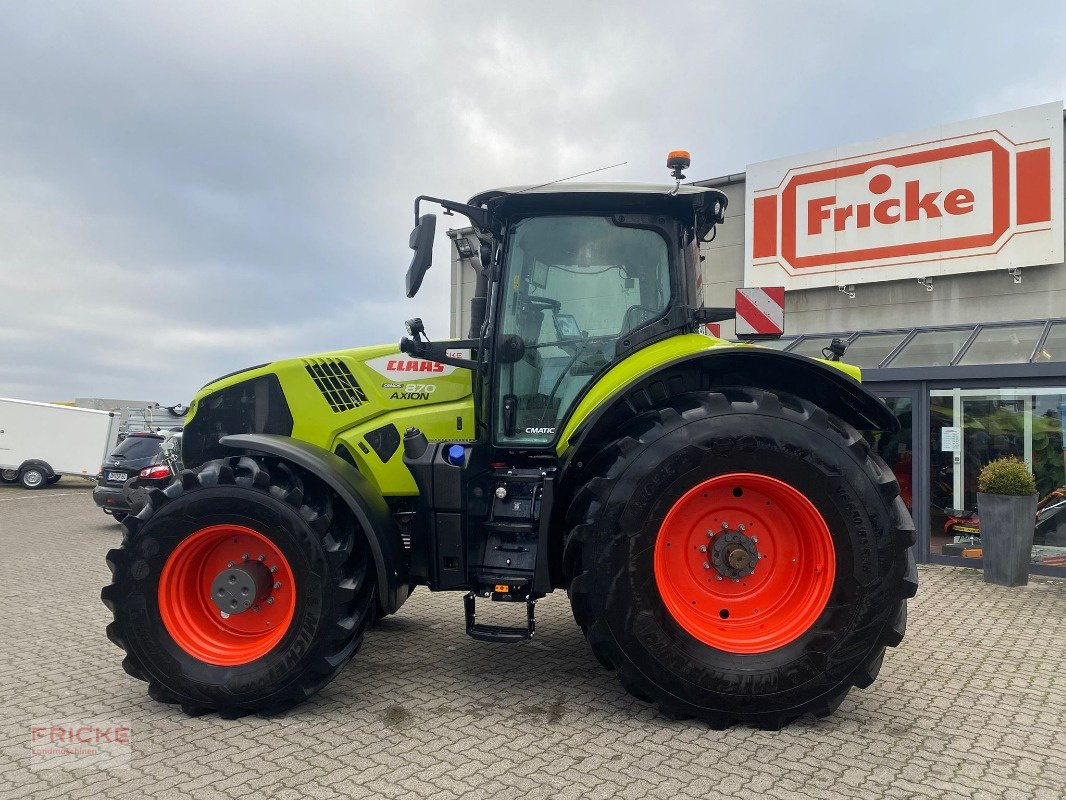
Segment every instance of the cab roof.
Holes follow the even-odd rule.
[[[667,196],[676,195],[699,195],[709,193],[721,193],[709,187],[691,185],[657,184],[610,182],[562,182],[543,185],[516,185],[483,191],[471,198],[470,204],[479,205],[504,196],[523,194],[655,194]]]
[[[543,210],[621,209],[667,211],[690,214],[694,211],[711,221],[721,219],[728,200],[722,191],[708,187],[688,185],[605,182],[562,182],[543,185],[520,185],[487,190],[473,196],[469,201],[470,205],[487,207],[495,213],[509,214]]]

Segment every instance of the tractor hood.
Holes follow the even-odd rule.
[[[334,451],[337,438],[349,430],[391,420],[424,417],[430,408],[460,405],[460,415],[469,405],[471,418],[463,438],[472,435],[471,373],[467,370],[405,355],[393,344],[342,350],[273,362],[233,373],[206,384],[191,402],[183,440],[183,462],[190,467],[233,453],[218,444],[222,436],[241,433],[268,433],[291,436]],[[449,410],[453,437],[456,432],[456,415]],[[457,351],[457,357],[470,356]]]

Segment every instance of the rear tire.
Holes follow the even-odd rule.
[[[573,612],[600,663],[617,672],[624,688],[639,699],[654,702],[668,718],[701,718],[718,729],[740,722],[777,730],[805,713],[826,717],[838,707],[852,686],[866,687],[875,679],[887,646],[898,645],[906,628],[906,599],[916,593],[917,576],[911,552],[915,532],[892,472],[852,427],[805,400],[748,388],[679,396],[670,406],[640,415],[588,465],[590,477],[571,505],[564,560]],[[743,542],[751,557],[737,551],[741,572],[732,572],[709,542]]]
[[[147,682],[149,695],[162,702],[177,703],[189,715],[217,712],[228,719],[249,713],[276,714],[310,697],[331,681],[359,649],[377,603],[374,572],[367,539],[348,507],[320,482],[284,461],[243,456],[209,462],[196,470],[186,470],[166,490],[150,489],[144,508],[122,521],[127,530],[122,545],[106,557],[114,579],[100,594],[115,618],[107,628],[108,637],[128,654],[122,664],[128,674]],[[245,550],[250,566],[275,567],[265,585],[271,596],[246,610],[223,616],[206,589],[219,565],[246,564],[238,550]]]

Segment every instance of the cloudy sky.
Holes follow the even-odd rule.
[[[697,2],[528,3],[272,2],[236,3],[0,2],[0,395],[46,401],[93,395],[185,403],[200,385],[218,374],[275,358],[399,339],[404,318],[421,314],[431,335],[447,333],[448,269],[444,244],[418,298],[402,296],[413,198],[421,192],[463,199],[491,185],[548,180],[620,161],[629,163],[601,175],[612,180],[663,180],[665,151],[682,146],[693,152],[692,179],[741,172],[748,163],[1056,100],[1066,97],[1066,5],[1061,2]]]

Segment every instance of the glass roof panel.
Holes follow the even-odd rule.
[[[1042,348],[1038,351],[1033,359],[1034,363],[1041,362],[1053,362],[1066,361],[1066,322],[1057,322],[1052,325]]]
[[[1028,363],[1034,347],[1043,329],[1043,323],[983,328],[960,360],[958,365],[993,364],[1007,364]]]
[[[947,330],[932,330],[920,331],[886,366],[894,368],[907,367],[947,366],[972,333],[972,328]]]
[[[901,332],[860,334],[849,344],[845,355],[842,360],[848,363],[864,368],[876,368],[904,339],[908,335],[909,331]]]
[[[790,345],[795,341],[795,337],[758,341],[752,342],[760,346],[778,350],[782,350]]]
[[[805,339],[795,346],[788,352],[798,354],[814,358],[824,358],[822,351],[829,346],[833,338],[840,338],[847,339],[847,335],[842,337],[826,336],[816,336]]]

